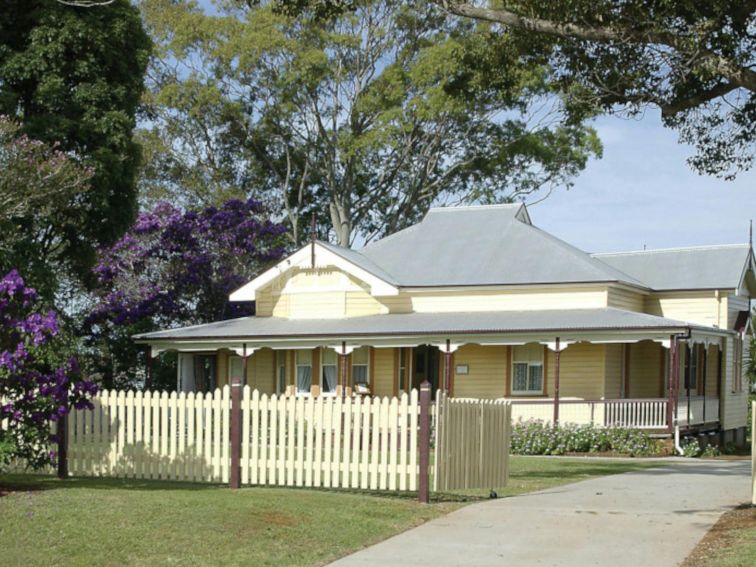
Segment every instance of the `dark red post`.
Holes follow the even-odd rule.
[[[703,397],[703,416],[702,414],[703,423],[706,424],[706,391],[707,383],[708,349],[708,343],[705,343],[703,353],[702,383]]]
[[[419,454],[419,467],[418,500],[422,503],[429,503],[429,491],[430,423],[431,384],[426,380],[421,384],[419,397],[420,405],[418,446]]]
[[[668,429],[671,435],[674,431],[676,384],[676,380],[679,374],[679,362],[678,341],[676,336],[670,336],[669,363],[668,390],[667,421]]]
[[[452,352],[444,352],[444,364],[445,362],[444,371],[444,392],[447,396],[450,394],[451,380],[451,366]]]
[[[553,420],[555,427],[559,422],[559,407],[560,385],[560,338],[557,336],[555,343],[555,376],[554,399],[554,411]],[[544,381],[548,378],[544,375],[543,379]]]
[[[695,342],[693,347],[691,350],[690,344],[686,342],[686,363],[685,368],[686,384],[687,414],[687,420],[686,425],[689,430],[691,427],[691,410],[690,387],[692,379],[692,372],[691,357],[695,355]]]
[[[342,351],[339,355],[340,368],[341,376],[341,387],[342,401],[344,401],[346,397],[347,379],[347,360],[346,347],[345,342],[342,342]]]
[[[241,428],[242,414],[241,407],[243,378],[232,374],[231,395],[231,421],[230,425],[231,449],[230,479],[229,486],[233,489],[238,489],[241,485],[241,469],[240,465],[241,457]],[[243,347],[242,367],[243,365],[242,376],[246,380],[247,372],[247,364],[248,360],[246,343]]]
[[[57,422],[58,449],[57,460],[57,474],[59,479],[64,479],[68,478],[68,463],[67,459],[68,437],[68,415],[66,414],[59,418]]]

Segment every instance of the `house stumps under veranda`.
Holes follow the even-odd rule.
[[[317,241],[304,247],[232,294],[231,301],[256,301],[256,316],[140,335],[134,338],[148,347],[151,358],[167,351],[178,351],[177,388],[182,391],[210,390],[238,379],[263,393],[301,396],[392,395],[415,388],[424,380],[458,398],[512,399],[514,418],[633,427],[668,435],[677,425],[684,431],[719,433],[722,442],[744,442],[747,394],[744,377],[752,328],[749,316],[750,299],[756,292],[756,264],[751,244],[593,255],[585,253],[534,227],[524,205],[432,209],[422,222],[356,251]]]

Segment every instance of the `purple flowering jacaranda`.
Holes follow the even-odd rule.
[[[268,219],[266,211],[258,201],[230,200],[219,206],[196,211],[184,211],[168,203],[159,203],[150,211],[141,213],[130,230],[111,246],[100,251],[99,260],[94,269],[99,285],[83,331],[102,360],[99,364],[107,387],[134,385],[138,367],[138,357],[128,338],[132,333],[247,315],[251,313],[251,306],[228,303],[228,294],[281,258],[286,251],[285,226]]]
[[[52,463],[55,454],[49,451],[50,423],[58,420],[68,412],[70,407],[85,408],[92,407],[88,399],[97,392],[97,387],[91,382],[81,379],[79,366],[75,359],[55,362],[55,343],[60,331],[56,312],[35,310],[37,295],[34,289],[27,286],[18,271],[13,270],[0,279],[0,401],[0,416],[7,425],[0,429],[0,471],[12,460],[22,460],[35,469]]]

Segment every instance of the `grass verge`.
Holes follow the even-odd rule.
[[[435,496],[432,506],[419,505],[411,494],[373,494],[302,489],[248,488],[233,492],[221,486],[155,481],[75,478],[61,482],[49,477],[19,475],[0,477],[0,540],[3,566],[68,565],[84,566],[237,565],[320,565],[456,509],[467,502],[488,497],[488,490],[473,490]],[[648,468],[653,463],[565,459],[542,457],[512,457],[509,486],[496,489],[500,496],[515,495],[590,478]]]
[[[756,559],[756,508],[746,504],[723,515],[696,547],[691,554],[681,566],[685,567],[752,567]]]

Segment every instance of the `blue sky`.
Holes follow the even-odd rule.
[[[694,151],[688,146],[678,144],[676,132],[662,127],[658,111],[650,109],[640,121],[609,116],[598,119],[595,124],[604,145],[603,159],[591,161],[570,190],[558,189],[547,200],[528,208],[535,225],[586,251],[599,252],[642,249],[644,245],[651,248],[740,243],[747,242],[749,218],[756,220],[756,171],[743,172],[732,182],[697,174],[687,165],[686,160]]]

